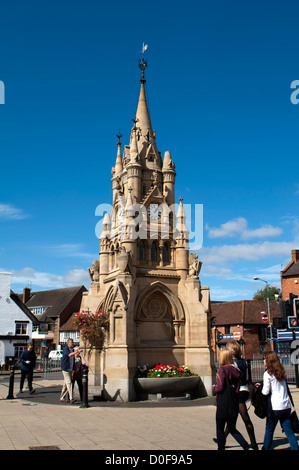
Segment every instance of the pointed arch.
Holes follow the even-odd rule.
[[[179,298],[166,286],[159,281],[156,282],[142,290],[137,299],[136,298],[135,311],[135,319],[138,321],[140,318],[142,307],[150,297],[156,293],[161,294],[165,297],[169,304],[171,308],[171,312],[173,320],[180,321],[185,321],[185,315],[183,306]]]
[[[128,300],[128,294],[126,289],[122,282],[117,282],[116,285],[112,285],[108,290],[104,300],[101,301],[99,308],[103,308],[107,312],[112,310],[114,301],[117,301],[115,300],[122,302],[126,307]]]

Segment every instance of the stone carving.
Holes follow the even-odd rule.
[[[92,264],[92,268],[88,268],[88,270],[90,277],[93,282],[97,282],[99,281],[100,267],[99,260],[95,260]]]
[[[126,269],[128,264],[129,258],[129,254],[126,250],[125,247],[121,246],[119,252],[118,254],[117,252],[117,257],[116,259],[117,265],[120,270],[122,273],[126,272]]]
[[[191,253],[189,256],[189,277],[197,278],[199,274],[201,269],[202,263],[201,261],[198,261],[198,255],[194,254],[196,253]]]

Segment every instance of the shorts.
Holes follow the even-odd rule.
[[[246,403],[246,402],[249,398],[249,392],[247,391],[240,391],[239,394],[239,403]]]

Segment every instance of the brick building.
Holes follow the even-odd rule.
[[[74,313],[79,311],[83,293],[88,290],[83,286],[75,286],[73,287],[33,292],[28,288],[23,289],[23,294],[19,294],[20,299],[33,314],[39,323],[39,329],[33,333],[32,337],[37,353],[43,357],[45,349],[57,349],[59,345],[62,345],[60,331]],[[77,333],[72,330],[74,335]]]
[[[215,353],[215,359],[218,360],[219,354],[219,350],[224,347],[229,340],[236,339],[240,344],[242,348],[243,354],[246,359],[252,359],[254,354],[256,356],[263,352],[266,342],[266,332],[268,323],[263,323],[261,312],[268,312],[267,305],[267,301],[259,300],[240,300],[242,301],[223,302],[217,303],[211,302],[212,318],[211,317],[212,333],[212,346]],[[270,319],[272,324],[274,318],[281,317],[280,302],[270,301]]]
[[[281,272],[281,282],[282,300],[289,300],[291,294],[299,296],[299,250],[295,249],[291,251],[292,258],[290,262]]]

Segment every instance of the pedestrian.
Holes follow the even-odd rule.
[[[60,397],[60,401],[65,403],[69,401],[73,404],[76,400],[73,398],[72,379],[72,372],[74,364],[74,357],[76,353],[73,349],[74,345],[73,339],[69,338],[67,344],[63,350],[61,362],[61,367],[64,379],[64,383],[62,389]],[[66,400],[67,392],[69,396],[69,400]]]
[[[270,450],[272,444],[274,432],[278,421],[279,421],[290,443],[291,450],[298,450],[298,445],[296,437],[292,429],[290,416],[291,414],[291,403],[288,394],[285,370],[278,357],[274,351],[266,351],[264,357],[264,362],[266,369],[263,376],[263,382],[262,395],[270,395],[268,410],[268,414],[266,422],[263,450]]]
[[[224,431],[226,423],[228,427],[228,431],[240,445],[245,450],[249,450],[250,446],[249,445],[243,436],[236,428],[236,423],[238,415],[238,407],[241,372],[233,363],[233,353],[227,349],[220,350],[219,367],[217,374],[216,383],[213,387],[213,389],[216,394],[216,426],[218,450],[225,450],[226,437]],[[235,392],[237,401],[236,406],[236,412],[234,415],[224,418],[222,417],[220,408],[221,394],[223,394],[227,386],[226,381],[226,375],[230,384]]]
[[[239,400],[239,413],[245,425],[251,444],[251,448],[254,450],[258,450],[258,446],[257,446],[253,424],[249,416],[246,404],[249,398],[248,371],[247,363],[246,362],[242,355],[241,347],[237,341],[231,341],[226,344],[226,348],[230,350],[233,355],[234,365],[240,370],[242,374],[240,379]],[[226,425],[225,434],[226,438],[228,434],[228,428]]]
[[[74,348],[75,355],[74,358],[74,367],[72,373],[72,392],[74,389],[75,382],[77,382],[78,387],[80,396],[80,400],[82,401],[83,395],[83,391],[82,374],[83,370],[82,359],[80,352],[81,351],[78,346]],[[74,396],[74,392],[73,391],[73,396]]]
[[[34,350],[33,343],[28,343],[27,348],[27,350],[23,351],[20,358],[21,370],[20,389],[20,393],[23,393],[23,388],[25,380],[26,376],[27,377],[28,387],[31,394],[35,393],[35,391],[32,384],[33,380],[33,371],[35,367],[36,363],[36,355]]]

